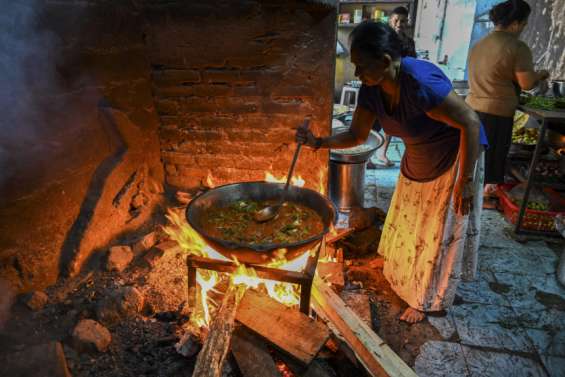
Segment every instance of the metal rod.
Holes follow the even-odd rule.
[[[521,227],[524,215],[525,215],[530,192],[535,178],[535,168],[538,162],[541,152],[542,147],[542,143],[544,143],[546,130],[546,122],[543,117],[539,134],[537,142],[534,153],[528,172],[526,187],[520,208],[519,214],[516,223],[514,231],[518,235],[521,231]]]
[[[263,266],[251,264],[244,264],[247,266],[253,268],[256,272],[258,277],[265,279],[276,280],[296,284],[302,284],[312,279],[304,273],[271,268]],[[221,261],[202,257],[192,256],[187,257],[187,264],[194,268],[199,268],[223,272],[232,273],[237,269],[237,265],[233,262],[229,261]]]

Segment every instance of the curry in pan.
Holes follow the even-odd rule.
[[[313,210],[303,205],[287,201],[281,208],[277,217],[264,223],[259,223],[254,220],[254,213],[268,205],[272,205],[275,201],[263,201],[239,200],[229,206],[219,208],[213,207],[207,210],[203,216],[202,224],[211,236],[228,241],[237,242],[242,242],[254,245],[278,243],[295,243],[311,238],[323,231],[323,222],[320,216]]]

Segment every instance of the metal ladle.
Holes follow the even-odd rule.
[[[278,202],[274,205],[266,207],[254,213],[254,220],[260,223],[268,221],[276,217],[280,209],[285,202],[290,182],[297,159],[302,145],[301,143],[298,143],[293,158],[288,174],[285,186],[281,197]],[[309,120],[307,117],[304,121],[303,126],[299,126],[308,131],[309,125]]]

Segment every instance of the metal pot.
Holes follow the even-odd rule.
[[[283,248],[287,248],[287,259],[291,259],[293,255],[298,255],[313,246],[329,231],[330,227],[336,220],[336,210],[330,200],[313,190],[294,186],[290,186],[286,195],[286,200],[306,206],[314,210],[322,219],[324,227],[320,233],[308,239],[293,243],[267,244],[257,245],[231,241],[217,238],[210,235],[201,222],[204,212],[213,207],[224,207],[240,200],[254,200],[259,201],[279,199],[284,189],[284,183],[273,183],[257,181],[258,182],[245,182],[225,185],[214,188],[194,198],[186,208],[186,218],[191,227],[203,237],[217,251],[229,258],[235,257],[242,263],[265,263],[270,259],[274,258],[274,252]]]
[[[565,97],[565,81],[563,80],[555,80],[551,82],[551,88],[553,93],[555,97]]]
[[[384,142],[383,136],[373,130],[371,130],[367,139],[363,144],[352,148],[338,149],[330,149],[330,160],[335,161],[349,163],[359,163],[366,162],[376,150],[382,146]],[[332,134],[338,134],[347,131],[348,127],[337,127],[332,129]]]

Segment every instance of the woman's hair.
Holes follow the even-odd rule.
[[[386,54],[390,55],[392,59],[397,59],[401,57],[401,42],[396,32],[387,24],[379,22],[364,21],[354,28],[350,36],[351,50],[356,49],[363,54],[372,58],[381,58]]]
[[[529,16],[531,12],[531,9],[528,3],[523,0],[508,0],[494,6],[489,12],[489,19],[497,26],[507,27],[516,21],[521,22],[525,21]]]

